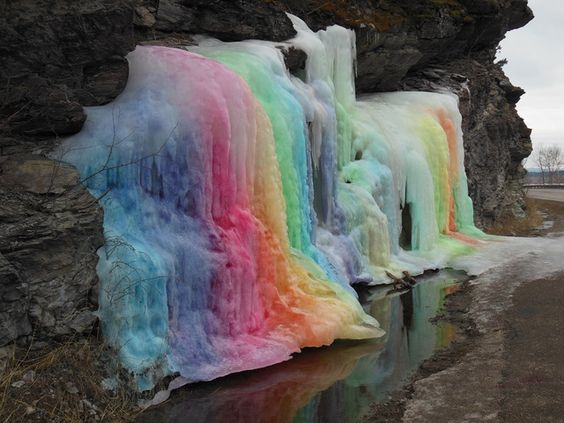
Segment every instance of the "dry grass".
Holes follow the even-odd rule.
[[[512,215],[505,215],[491,227],[487,228],[487,232],[494,235],[523,236],[527,236],[531,234],[534,229],[542,225],[544,219],[541,211],[539,208],[537,201],[527,198],[526,203],[527,215],[523,218],[519,218]]]
[[[487,232],[498,235],[527,236],[543,236],[553,233],[560,233],[564,232],[564,202],[527,198],[526,201],[527,213],[527,217],[523,219],[518,219],[514,217],[506,217],[490,228],[489,227]],[[544,227],[543,224],[550,222],[548,226]]]
[[[0,421],[5,423],[12,422],[67,422],[71,423],[86,422],[131,422],[139,412],[137,405],[138,394],[126,385],[116,388],[115,392],[102,389],[101,383],[107,370],[107,350],[97,338],[85,338],[77,340],[71,340],[53,347],[47,352],[35,353],[30,350],[19,350],[9,357],[0,375]]]

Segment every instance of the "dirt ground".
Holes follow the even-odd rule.
[[[530,197],[529,200],[538,213],[540,213],[542,220],[541,224],[531,230],[530,235],[537,236],[552,236],[564,234],[564,190],[560,190],[562,193],[562,201],[546,200],[538,198]]]
[[[1,362],[0,375],[0,423],[54,422],[58,423],[109,422],[128,422],[133,420],[138,411],[137,406],[138,394],[132,390],[119,386],[114,389],[103,389],[103,378],[113,375],[126,376],[124,372],[112,368],[106,348],[97,336],[66,340],[47,349],[34,349],[32,344],[31,348],[14,350],[11,356]]]

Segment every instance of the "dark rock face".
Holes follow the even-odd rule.
[[[94,251],[103,244],[102,225],[102,212],[97,203],[79,183],[78,174],[72,167],[38,156],[11,156],[0,159],[0,273],[2,277],[0,285],[0,303],[2,307],[0,327],[0,346],[20,337],[31,335],[37,340],[90,330],[95,319],[88,303],[88,294],[97,284],[95,268],[98,259]]]
[[[122,57],[134,48],[133,19],[130,7],[124,2],[107,0],[98,2],[78,1],[63,1],[59,2],[24,0],[16,2],[3,2],[0,6],[0,54],[2,61],[0,68],[0,96],[3,100],[0,110],[0,147],[4,154],[38,149],[44,142],[48,150],[54,137],[75,133],[80,130],[85,119],[81,106],[108,103],[124,88],[127,76],[127,63]]]
[[[103,244],[102,227],[102,212],[96,202],[80,184],[76,170],[44,157],[56,144],[59,137],[80,131],[86,117],[81,106],[107,103],[120,93],[126,83],[128,70],[124,55],[134,48],[133,16],[129,5],[122,1],[22,1],[0,3],[0,180],[0,346],[15,340],[26,342],[33,338],[35,342],[91,330],[95,319],[87,294],[98,285],[95,268],[97,261],[96,249]]]
[[[530,138],[531,131],[519,116],[515,108],[515,95],[520,96],[523,91],[510,83],[500,67],[490,62],[468,59],[461,59],[450,64],[449,69],[465,74],[469,79],[468,85],[469,97],[466,102],[461,102],[461,111],[463,115],[463,130],[465,134],[465,162],[469,183],[469,192],[476,206],[476,222],[482,226],[488,227],[504,214],[508,213],[519,216],[524,214],[524,200],[522,192],[522,179],[526,173],[521,164],[522,160],[530,154],[532,149]]]
[[[2,300],[2,311],[0,311],[0,347],[20,337],[31,334],[32,329],[26,308],[27,298],[26,292],[27,284],[23,283],[18,272],[14,267],[4,256],[0,254],[0,278],[3,282],[0,285],[0,297]]]
[[[141,42],[173,46],[189,43],[193,34],[204,33],[227,41],[253,38],[280,40],[291,38],[295,33],[285,11],[301,16],[314,30],[336,23],[355,29],[357,34],[358,68],[357,89],[362,92],[405,90],[452,90],[460,96],[465,135],[466,165],[478,225],[488,225],[508,210],[519,214],[522,201],[520,182],[523,172],[520,162],[530,151],[529,131],[518,116],[514,106],[524,91],[508,82],[500,66],[494,64],[495,48],[507,31],[525,24],[533,17],[526,0],[110,0],[21,0],[0,2],[0,196],[0,346],[14,340],[45,339],[90,330],[93,319],[89,299],[96,286],[96,250],[102,243],[102,212],[88,192],[81,188],[76,170],[47,158],[62,136],[78,132],[86,119],[82,106],[102,105],[113,100],[124,89],[129,71],[125,55]],[[290,51],[286,58],[289,69],[302,69],[305,57],[301,51]]]
[[[151,23],[154,19],[154,28],[159,31],[166,32],[206,33],[225,40],[259,39],[272,40],[284,40],[296,35],[292,25],[285,15],[283,5],[276,1],[214,0],[155,0],[146,10],[150,13],[154,8],[155,14],[154,18],[150,18],[148,14],[137,7],[136,12],[145,16],[146,26],[152,27]]]

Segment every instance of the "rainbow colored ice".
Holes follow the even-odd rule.
[[[100,314],[105,339],[118,350],[123,365],[137,375],[142,389],[156,378],[177,372],[188,381],[210,380],[233,372],[259,368],[286,360],[303,347],[327,345],[340,338],[359,339],[381,336],[378,323],[363,311],[350,284],[383,282],[385,269],[417,272],[446,265],[451,257],[470,250],[476,236],[464,170],[461,121],[456,98],[447,94],[419,93],[379,94],[356,101],[354,86],[354,33],[337,26],[313,34],[299,19],[292,17],[299,35],[283,45],[257,41],[234,43],[204,40],[190,51],[161,47],[139,47],[129,55],[130,73],[127,88],[112,104],[87,109],[88,119],[81,133],[66,140],[59,152],[62,159],[76,165],[91,193],[99,199],[104,209],[105,246],[99,250]],[[280,49],[292,45],[304,50],[309,58],[300,78],[287,73]]]

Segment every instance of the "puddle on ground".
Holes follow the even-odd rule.
[[[329,347],[305,350],[290,361],[263,369],[236,374],[210,382],[189,385],[173,393],[170,400],[159,406],[148,410],[139,417],[138,422],[228,423],[233,422],[251,423],[258,422],[265,423],[356,422],[369,411],[370,404],[387,400],[391,392],[401,387],[425,359],[429,358],[435,351],[449,345],[456,335],[456,329],[451,323],[440,321],[434,324],[430,320],[439,313],[446,295],[457,290],[460,282],[466,278],[463,272],[444,271],[422,277],[414,289],[401,295],[397,293],[389,294],[390,287],[382,287],[364,291],[360,295],[364,310],[377,318],[386,333],[385,337],[377,340],[357,342],[337,342]]]

